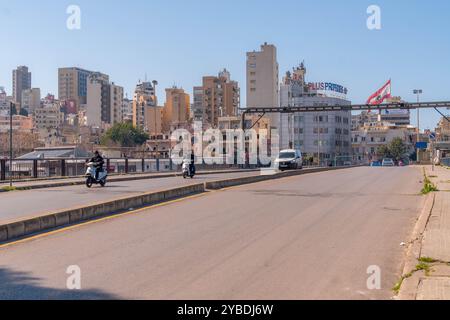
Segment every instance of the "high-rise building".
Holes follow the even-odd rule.
[[[247,52],[246,72],[247,86],[247,107],[279,107],[279,68],[277,60],[277,51],[275,46],[270,44],[264,43],[261,47],[261,51],[257,51]],[[280,115],[275,113],[268,116],[270,118],[271,126],[278,128]]]
[[[175,87],[166,89],[166,102],[164,106],[163,115],[163,132],[168,133],[176,129],[182,128],[186,128],[190,117],[190,98],[189,94],[185,93],[182,88]]]
[[[20,66],[16,68],[18,69],[13,70],[12,75],[13,100],[17,103],[21,104],[22,102],[22,94],[23,90],[30,89],[31,89],[31,71],[30,73],[27,66]]]
[[[133,125],[142,129],[152,135],[160,135],[162,132],[162,110],[163,108],[157,105],[157,99],[155,91],[155,86],[156,82],[141,82],[136,87],[133,102]]]
[[[122,121],[122,114],[123,88],[113,83],[109,83],[109,77],[103,74],[97,72],[92,74],[88,77],[87,92],[87,99],[86,108],[87,126],[102,127],[103,124],[114,124]]]
[[[63,102],[70,100],[75,102],[76,108],[87,103],[87,91],[88,79],[90,75],[94,73],[94,72],[74,67],[67,68],[58,68],[58,92],[59,100]],[[101,74],[103,78],[107,79],[109,82],[109,75]]]
[[[22,98],[21,109],[25,109],[29,114],[32,114],[36,108],[40,106],[41,95],[40,90],[39,88],[33,88],[31,89],[27,89],[22,91]]]
[[[194,95],[193,112],[194,121],[202,121],[205,126],[218,127],[218,117],[237,116],[240,103],[240,90],[237,82],[231,80],[230,73],[225,69],[219,73],[218,76],[204,76],[202,86],[197,86],[193,88]]]

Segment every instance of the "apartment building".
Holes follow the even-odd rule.
[[[163,115],[163,132],[168,133],[180,128],[187,128],[190,117],[190,98],[189,94],[185,93],[183,89],[175,87],[166,89],[166,102],[164,106]]]
[[[137,84],[135,91],[133,101],[133,125],[142,129],[152,135],[158,135],[162,133],[162,126],[163,108],[157,105],[157,99],[155,89],[156,82],[143,82]]]
[[[52,104],[47,104],[40,107],[34,110],[33,119],[33,124],[35,129],[40,129],[59,128],[63,124],[64,120],[64,115],[58,102],[56,102]]]
[[[70,67],[66,68],[58,68],[58,96],[59,100],[63,102],[67,100],[73,100],[77,108],[87,103],[87,93],[88,79],[90,75],[94,73],[94,72],[75,67]],[[105,74],[97,73],[102,75],[100,76],[109,81],[109,76]]]
[[[133,100],[127,99],[129,98],[124,98],[122,101],[121,113],[122,115],[122,122],[131,121],[132,123],[133,119]]]
[[[122,121],[123,88],[115,84],[109,82],[109,77],[100,73],[93,73],[88,77],[87,92],[86,114],[87,126],[98,127],[102,127],[106,125],[112,125]]]
[[[275,46],[271,44],[264,43],[261,47],[260,51],[247,52],[246,71],[247,93],[247,107],[279,107],[279,66],[277,60],[277,50]],[[280,115],[275,113],[267,116],[271,119],[271,125],[276,128],[279,128]]]
[[[12,79],[13,101],[19,104],[22,104],[22,92],[27,89],[31,89],[31,81],[32,77],[31,72],[30,73],[27,66],[20,66],[18,67],[12,71]]]
[[[378,151],[381,146],[386,146],[395,138],[401,138],[407,147],[408,151],[410,154],[414,152],[414,146],[416,139],[416,128],[412,126],[395,125],[394,123],[377,121],[375,122],[370,122],[366,123],[361,127],[358,130],[352,131],[352,152],[354,160],[363,161],[379,160],[382,156]]]
[[[238,110],[240,106],[240,91],[238,83],[235,81],[231,80],[230,72],[225,69],[219,72],[218,76],[205,76],[202,80],[202,86],[197,86],[193,88],[194,97],[193,106],[193,117],[195,121],[202,121],[205,127],[212,127],[216,128],[218,125],[218,117],[233,116],[238,115]]]
[[[41,99],[41,93],[39,88],[33,88],[29,89],[26,89],[22,91],[22,98],[21,109],[27,110],[28,114],[33,114],[34,110],[40,107]]]

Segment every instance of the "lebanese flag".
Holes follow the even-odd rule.
[[[385,85],[369,97],[366,103],[370,105],[378,105],[384,102],[384,100],[391,97],[391,80],[389,80]]]

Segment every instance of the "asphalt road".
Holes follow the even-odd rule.
[[[213,192],[135,213],[85,225],[0,249],[0,299],[118,299],[322,299],[389,299],[392,295],[391,289],[400,275],[404,249],[399,243],[407,241],[424,202],[424,197],[419,195],[421,171],[418,167],[375,168],[361,167],[292,177]],[[81,290],[66,290],[66,268],[74,264],[81,268]],[[366,283],[368,277],[367,268],[373,265],[379,266],[381,273],[381,290],[368,290]]]
[[[180,177],[161,178],[118,182],[108,182],[104,189],[98,185],[94,186],[90,189],[83,185],[70,186],[0,193],[0,223],[10,222],[21,218],[44,214],[53,211],[91,204],[95,202],[105,201],[119,197],[132,196],[137,194],[204,182],[260,174],[259,170],[254,172],[221,173],[205,175],[198,175],[191,179],[184,179]]]

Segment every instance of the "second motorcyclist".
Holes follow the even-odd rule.
[[[96,169],[95,178],[98,181],[99,173],[103,171],[104,161],[103,157],[100,155],[99,151],[96,150],[94,153],[94,157],[90,159],[90,162],[93,162]]]

